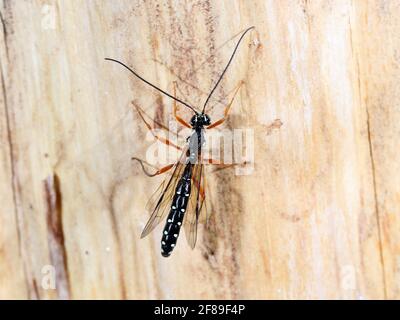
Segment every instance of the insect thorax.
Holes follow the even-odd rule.
[[[188,137],[187,163],[188,162],[189,162],[193,164],[197,163],[202,150],[201,149],[205,142],[204,133],[204,129],[199,128],[195,130],[194,131],[190,137]]]

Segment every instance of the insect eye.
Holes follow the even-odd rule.
[[[197,123],[198,119],[197,120],[197,115],[194,115],[191,119],[190,121],[192,125],[196,123]]]

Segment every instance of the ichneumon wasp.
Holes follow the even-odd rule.
[[[168,145],[172,145],[177,149],[182,150],[182,154],[178,162],[162,168],[151,174],[145,169],[142,160],[135,158],[131,159],[139,161],[145,174],[153,177],[173,169],[172,175],[161,184],[153,197],[149,202],[152,213],[141,235],[142,238],[149,234],[158,224],[168,212],[168,214],[161,241],[161,252],[163,257],[168,257],[176,245],[182,225],[184,224],[187,240],[191,248],[195,247],[197,235],[197,226],[201,212],[205,207],[205,194],[204,163],[217,164],[213,159],[204,159],[201,154],[204,143],[204,129],[209,129],[217,127],[225,121],[235,97],[230,102],[225,108],[223,118],[213,122],[205,112],[207,104],[218,86],[232,61],[242,39],[254,27],[250,27],[243,32],[234,49],[226,66],[206,99],[201,112],[196,111],[194,107],[172,95],[146,80],[125,64],[115,59],[106,58],[106,60],[115,62],[123,66],[138,78],[153,88],[174,100],[174,116],[180,124],[193,130],[192,134],[187,138],[187,145],[183,148],[174,145],[168,140],[154,134],[155,138]],[[194,114],[189,123],[177,115],[177,102],[190,109]],[[144,119],[141,108],[136,107],[140,116],[150,130],[152,129],[148,122]],[[239,85],[234,95],[238,92]]]

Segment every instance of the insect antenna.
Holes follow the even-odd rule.
[[[135,157],[132,157],[131,160],[135,160],[139,162],[141,166],[143,171],[147,176],[152,177],[158,176],[157,175],[157,170],[156,172],[152,174],[153,173],[149,173],[149,172],[145,167],[143,163],[144,163],[149,166],[151,166],[150,164],[145,161]]]
[[[180,103],[190,109],[197,114],[199,113],[191,106],[187,103],[177,98],[165,91],[151,83],[142,77],[134,71],[129,67],[122,62],[115,59],[109,58],[105,58],[105,60],[115,62],[121,65],[127,69],[138,78],[150,86],[167,96]]]
[[[223,71],[218,80],[211,91],[206,100],[203,107],[202,113],[206,112],[205,111],[206,106],[215,90],[219,84],[228,68],[231,63],[236,52],[238,48],[241,41],[248,31],[256,27],[253,26],[251,27],[250,27],[244,31],[235,47],[233,52],[226,66]]]

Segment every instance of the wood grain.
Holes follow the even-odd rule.
[[[0,298],[45,299],[371,299],[400,298],[400,166],[398,159],[400,128],[400,6],[397,0],[199,1],[0,1],[0,203]],[[140,233],[148,217],[143,207],[161,179],[148,179],[131,160],[132,156],[144,157],[152,141],[147,138],[147,130],[130,105],[133,100],[157,120],[167,123],[170,118],[172,103],[116,65],[103,60],[110,57],[124,61],[149,80],[170,91],[175,80],[178,84],[178,96],[197,106],[201,104],[222,70],[241,32],[250,25],[257,27],[244,41],[213,102],[216,106],[210,114],[213,119],[220,117],[231,90],[241,81],[245,82],[225,128],[251,128],[255,133],[255,170],[251,176],[237,176],[229,169],[209,175],[213,217],[210,229],[200,228],[197,248],[193,252],[182,238],[170,259],[162,258],[159,251],[160,228],[140,241]],[[47,288],[44,282],[48,265],[56,268],[56,288]],[[190,112],[180,110],[186,119]]]

